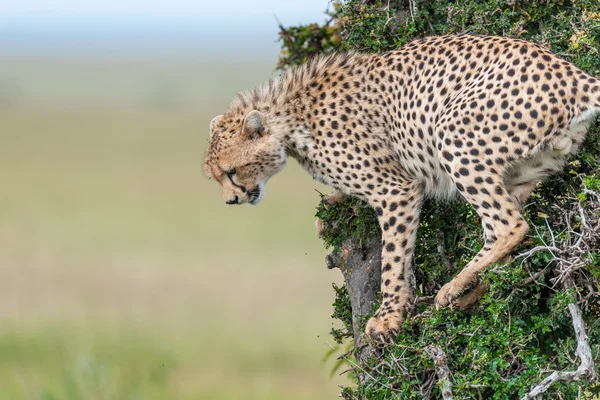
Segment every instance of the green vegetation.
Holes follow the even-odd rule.
[[[322,238],[325,243],[326,247],[332,246],[337,247],[344,238],[356,238],[360,243],[365,243],[367,238],[371,236],[379,230],[378,220],[374,210],[364,202],[354,198],[350,198],[342,202],[325,207],[322,202],[317,209],[316,216],[323,221],[324,230],[322,234]],[[344,223],[336,224],[335,221],[344,221]]]
[[[492,399],[511,399],[523,396],[552,370],[574,370],[580,361],[573,359],[576,343],[567,304],[575,298],[584,299],[581,304],[594,357],[598,360],[600,344],[600,298],[600,259],[595,252],[590,253],[589,264],[575,275],[574,280],[588,284],[569,291],[554,283],[551,252],[543,251],[526,258],[510,259],[485,273],[481,279],[491,287],[475,313],[446,310],[435,311],[420,303],[415,317],[407,322],[396,343],[385,348],[383,360],[374,360],[369,376],[363,383],[344,388],[343,395],[347,399],[441,398],[441,388],[437,386],[433,361],[424,348],[432,344],[440,346],[447,356],[455,398]],[[518,37],[542,44],[592,74],[600,75],[600,4],[596,0],[550,1],[462,1],[438,0],[426,2],[406,1],[397,2],[351,0],[334,6],[333,19],[326,28],[296,27],[285,30],[302,38],[302,43],[310,43],[311,32],[327,32],[331,35],[324,43],[339,43],[335,46],[299,47],[291,38],[285,38],[280,67],[308,59],[311,54],[353,49],[368,52],[381,52],[397,48],[411,39],[424,36],[463,32]],[[570,161],[563,172],[539,187],[525,206],[526,217],[532,226],[532,231],[515,253],[554,241],[559,245],[568,240],[568,224],[577,233],[583,224],[576,211],[578,201],[594,212],[597,201],[584,193],[584,187],[597,191],[600,184],[600,131],[597,123],[591,130],[582,152]],[[438,204],[427,202],[423,211],[415,258],[418,296],[431,296],[467,263],[482,245],[479,221],[473,209],[464,203]],[[350,235],[364,242],[377,228],[374,212],[357,200],[318,209],[317,215],[331,226],[348,226],[324,233],[325,245],[334,247]],[[342,328],[333,331],[337,339],[353,335],[348,315],[349,301],[344,289],[336,287],[337,298],[333,316],[342,320]],[[577,384],[554,384],[547,394],[548,398],[577,398]],[[587,384],[585,397],[600,393],[600,387],[596,381]],[[600,243],[588,243],[593,250],[599,248]]]

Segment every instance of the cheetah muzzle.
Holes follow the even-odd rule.
[[[562,168],[568,157],[578,151],[589,127],[600,112],[600,81],[539,45],[512,38],[461,35],[425,38],[384,54],[341,53],[314,59],[251,91],[239,94],[226,113],[212,120],[205,164],[206,175],[221,185],[224,201],[231,204],[258,203],[264,195],[264,186],[270,177],[282,170],[288,157],[294,158],[317,180],[338,190],[332,201],[345,194],[366,200],[376,210],[382,232],[382,305],[366,327],[367,334],[376,339],[394,338],[414,304],[413,251],[423,198],[450,199],[460,194],[472,205],[481,218],[484,234],[484,246],[457,276],[441,288],[436,297],[437,306],[447,306],[477,285],[479,275],[491,264],[510,254],[529,232],[520,207],[538,183]]]

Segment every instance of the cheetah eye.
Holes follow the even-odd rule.
[[[231,176],[235,174],[236,172],[235,168],[233,168],[226,170],[225,173],[227,176]]]

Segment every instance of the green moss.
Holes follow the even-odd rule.
[[[323,223],[324,230],[322,234],[322,238],[326,246],[338,247],[343,240],[351,238],[358,239],[362,244],[379,232],[379,224],[374,210],[365,202],[355,198],[350,198],[346,201],[330,205],[325,205],[322,201],[318,206],[316,215]]]
[[[280,26],[279,38],[282,43],[282,49],[278,65],[278,69],[283,69],[293,65],[297,65],[305,62],[311,57],[317,54],[327,54],[336,50],[340,47],[341,41],[339,24],[334,23],[335,17],[340,11],[340,3],[333,3],[333,10],[327,13],[329,17],[328,22],[322,25],[314,23],[312,24],[289,27]]]
[[[341,329],[336,328],[332,328],[330,334],[338,344],[342,344],[345,338],[353,336],[352,310],[350,304],[350,300],[348,292],[345,286],[339,286],[335,284],[332,285],[335,292],[335,299],[333,305],[334,311],[331,318],[341,321],[343,326]]]

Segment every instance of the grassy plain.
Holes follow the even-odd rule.
[[[270,73],[268,64],[254,66],[247,75],[234,74],[234,67],[179,64],[121,68],[113,63],[103,69],[89,61],[77,61],[72,67],[56,67],[56,61],[40,62],[2,60],[0,75],[16,81],[17,94],[0,113],[0,399],[262,399],[334,399],[340,378],[328,379],[330,365],[322,365],[321,359],[326,352],[333,294],[330,286],[340,275],[324,268],[325,252],[314,231],[314,207],[319,199],[315,189],[323,190],[291,161],[288,169],[268,183],[266,200],[257,207],[226,207],[216,184],[204,179],[201,164],[210,118],[226,106],[234,90],[262,80]],[[145,95],[166,75],[174,77],[155,97]],[[38,75],[54,68],[45,78]],[[113,85],[108,91],[102,82]],[[130,84],[114,85],[115,80]]]

